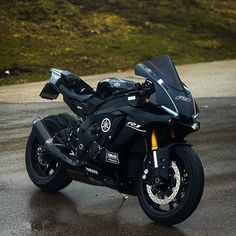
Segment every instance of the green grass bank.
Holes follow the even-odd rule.
[[[53,67],[67,69],[79,75],[85,75],[130,69],[137,63],[157,55],[169,54],[176,64],[192,63],[236,58],[236,1],[232,0],[174,0],[170,1],[162,0],[142,0],[102,0],[98,1],[86,0],[36,0],[32,1],[22,0],[0,0],[0,85],[22,83],[49,79],[49,69]]]

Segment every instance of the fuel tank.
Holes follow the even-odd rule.
[[[125,89],[132,87],[135,83],[135,82],[123,79],[124,78],[120,78],[114,77],[115,78],[111,78],[105,79],[100,81],[97,86],[96,93],[99,97],[104,99],[110,96],[112,96],[113,92],[120,90]]]

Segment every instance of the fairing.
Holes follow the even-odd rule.
[[[174,117],[182,119],[186,122],[189,123],[193,122],[193,118],[197,117],[197,111],[196,104],[189,89],[184,85],[180,79],[173,63],[169,56],[160,56],[136,65],[135,69],[135,73],[146,78],[152,82],[155,88],[155,94],[151,95],[151,102],[162,106],[164,110],[173,115]]]

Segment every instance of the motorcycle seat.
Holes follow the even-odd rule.
[[[65,73],[62,73],[61,76],[60,84],[59,88],[63,95],[70,99],[79,101],[80,102],[84,102],[87,100],[95,93],[92,87],[91,87],[84,81],[79,77],[69,72]]]
[[[93,97],[93,93],[85,94],[80,94],[76,93],[75,89],[72,87],[73,88],[69,88],[63,85],[62,84],[59,88],[62,94],[67,97],[73,100],[76,100],[80,102],[84,102],[90,98],[92,95]]]

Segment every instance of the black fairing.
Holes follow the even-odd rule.
[[[151,81],[154,85],[155,89],[155,93],[151,97],[151,102],[155,104],[159,104],[163,106],[163,108],[168,109],[172,112],[174,116],[190,123],[194,120],[192,119],[197,113],[196,104],[189,89],[184,85],[180,79],[173,63],[169,56],[160,56],[136,65],[135,69],[135,73],[146,78]]]

